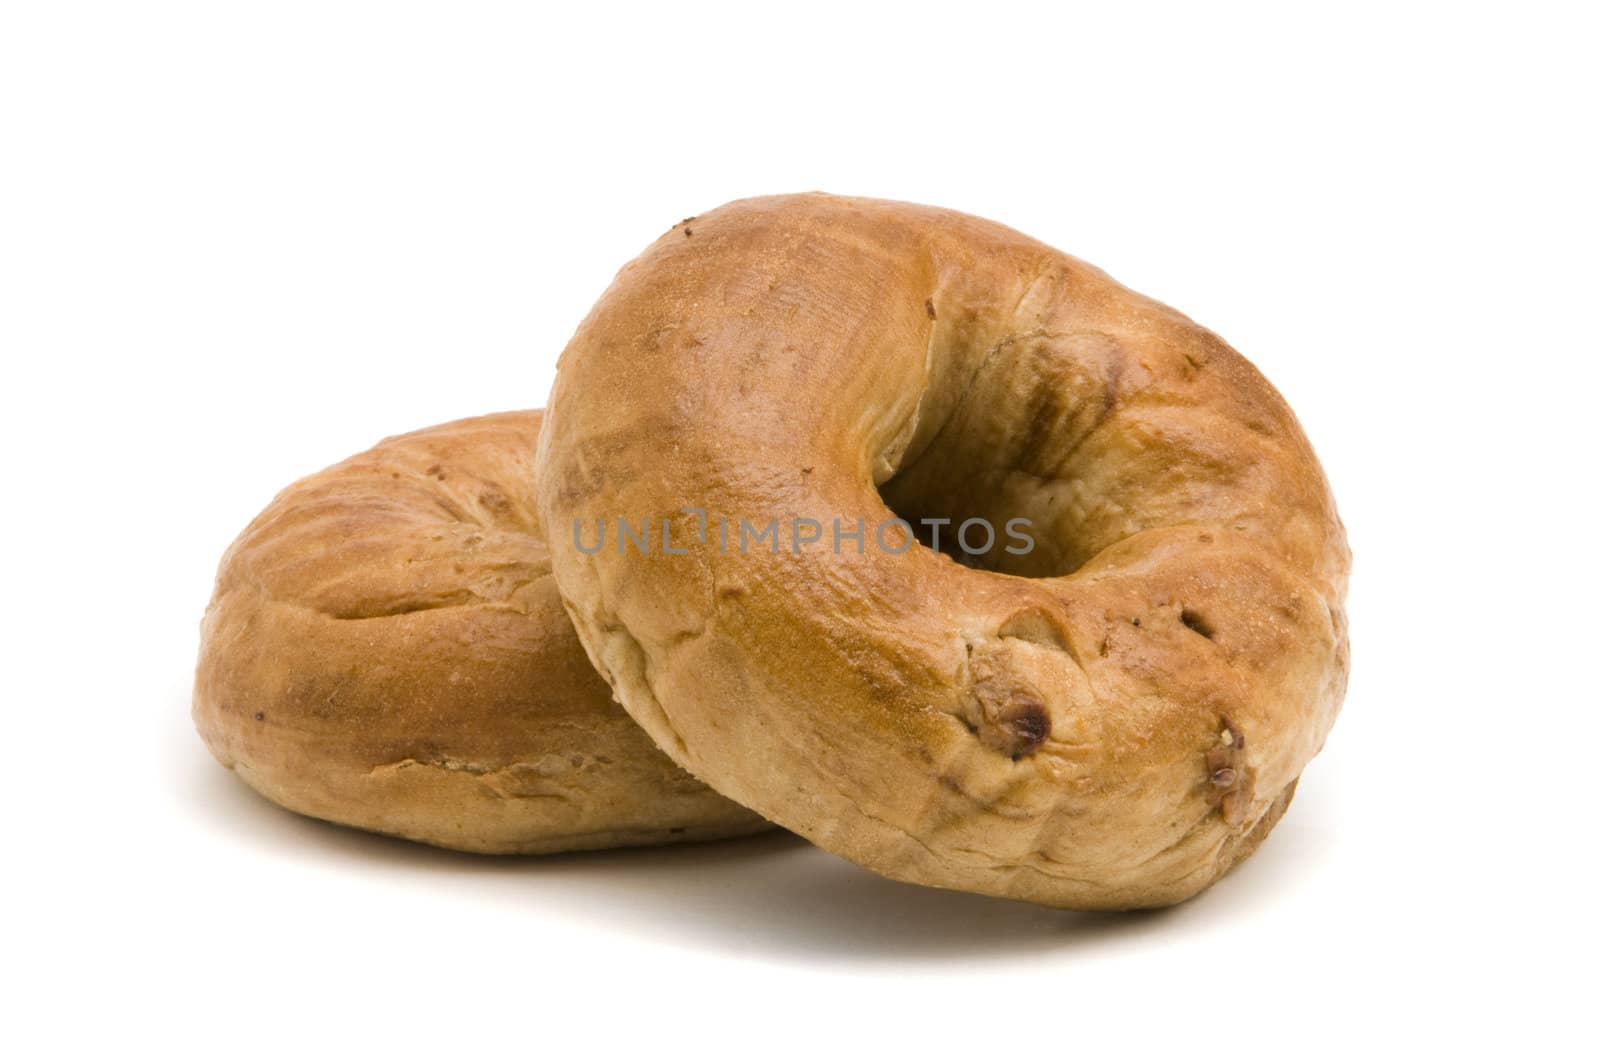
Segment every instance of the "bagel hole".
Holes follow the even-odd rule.
[[[928,469],[924,462],[917,462],[903,469],[879,487],[880,496],[895,516],[909,523],[917,543],[967,568],[1027,577],[1038,577],[1065,574],[1077,566],[1067,563],[1047,540],[1039,521],[1008,508],[1003,499],[988,496],[981,484],[958,488]]]
[[[923,523],[920,519],[902,515],[897,509],[896,514],[911,523],[916,540],[923,547],[937,552],[966,567],[977,569],[990,569],[983,555],[968,553],[952,541],[953,537],[948,526],[942,527]]]
[[[1110,432],[1149,373],[1119,335],[1100,329],[1052,331],[1029,320],[1026,327],[996,335],[968,327],[941,303],[932,351],[937,369],[919,403],[913,438],[897,454],[898,462],[879,486],[884,503],[916,529],[925,546],[933,544],[917,522],[929,518],[950,520],[947,530],[978,517],[993,525],[1000,542],[987,553],[966,552],[941,537],[938,551],[969,567],[1032,579],[1071,575],[1103,550],[1137,530],[1139,520],[1128,504],[1138,500],[1136,491],[1087,472],[1106,455]],[[1007,535],[1017,521],[1031,542]],[[1041,276],[1029,290],[1044,299]]]

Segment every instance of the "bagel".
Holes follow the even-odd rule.
[[[1337,716],[1349,668],[1344,600],[1350,553],[1327,481],[1291,409],[1255,368],[1212,333],[1075,259],[993,222],[926,206],[813,194],[738,201],[677,225],[620,272],[563,352],[539,447],[539,496],[558,586],[590,657],[630,713],[679,764],[729,797],[832,851],[891,878],[1081,909],[1152,908],[1192,897],[1248,855],[1276,822]],[[950,533],[977,521],[1018,532],[985,551],[976,529],[955,550]],[[946,519],[943,550],[922,541]]]
[[[249,525],[224,555],[204,620],[193,701],[194,724],[214,756],[269,800],[309,816],[453,849],[484,853],[536,853],[724,837],[762,829],[759,818],[702,786],[672,764],[618,706],[588,664],[559,602],[534,508],[532,467],[539,411],[482,416],[398,436],[287,488]]]

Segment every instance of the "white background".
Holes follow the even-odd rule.
[[[1595,926],[1595,562],[1596,35],[1580,5],[1184,8],[810,5],[795,8],[278,4],[6,4],[0,17],[0,352],[4,373],[5,741],[4,1040],[15,1058],[143,1048],[158,1057],[699,1058],[1339,1058],[1411,1048],[1594,1058]],[[1087,259],[1219,331],[1264,370],[1296,408],[1333,481],[1355,550],[1352,680],[1344,714],[1281,827],[1242,870],[1190,905],[1150,915],[1086,917],[884,882],[792,839],[540,860],[478,860],[336,829],[277,811],[208,759],[186,716],[198,623],[219,553],[276,489],[389,433],[483,411],[541,405],[565,338],[620,265],[677,220],[742,195],[809,189],[932,202],[995,218]]]

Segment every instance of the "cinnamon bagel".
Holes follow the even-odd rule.
[[[532,462],[541,413],[534,411],[477,417],[398,436],[285,489],[225,553],[204,622],[193,704],[195,724],[213,755],[271,801],[306,815],[450,848],[485,853],[533,853],[721,837],[761,830],[763,821],[679,771],[623,712],[588,664],[558,600],[534,506]]]
[[[1160,906],[1192,897],[1249,854],[1283,813],[1303,768],[1324,743],[1344,694],[1348,660],[1344,599],[1350,554],[1327,481],[1291,410],[1257,370],[1215,335],[1081,262],[993,222],[927,206],[802,194],[737,202],[677,225],[621,272],[565,349],[539,447],[540,500],[557,581],[586,649],[630,713],[678,763],[734,800],[856,862],[897,879],[1084,909]]]

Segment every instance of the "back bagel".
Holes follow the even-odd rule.
[[[680,771],[626,715],[588,663],[556,593],[533,501],[533,456],[542,414],[533,410],[467,419],[398,436],[286,488],[244,531],[223,557],[203,629],[192,711],[199,733],[216,758],[273,802],[306,815],[453,849],[484,853],[537,853],[725,837],[761,830],[765,822]]]

